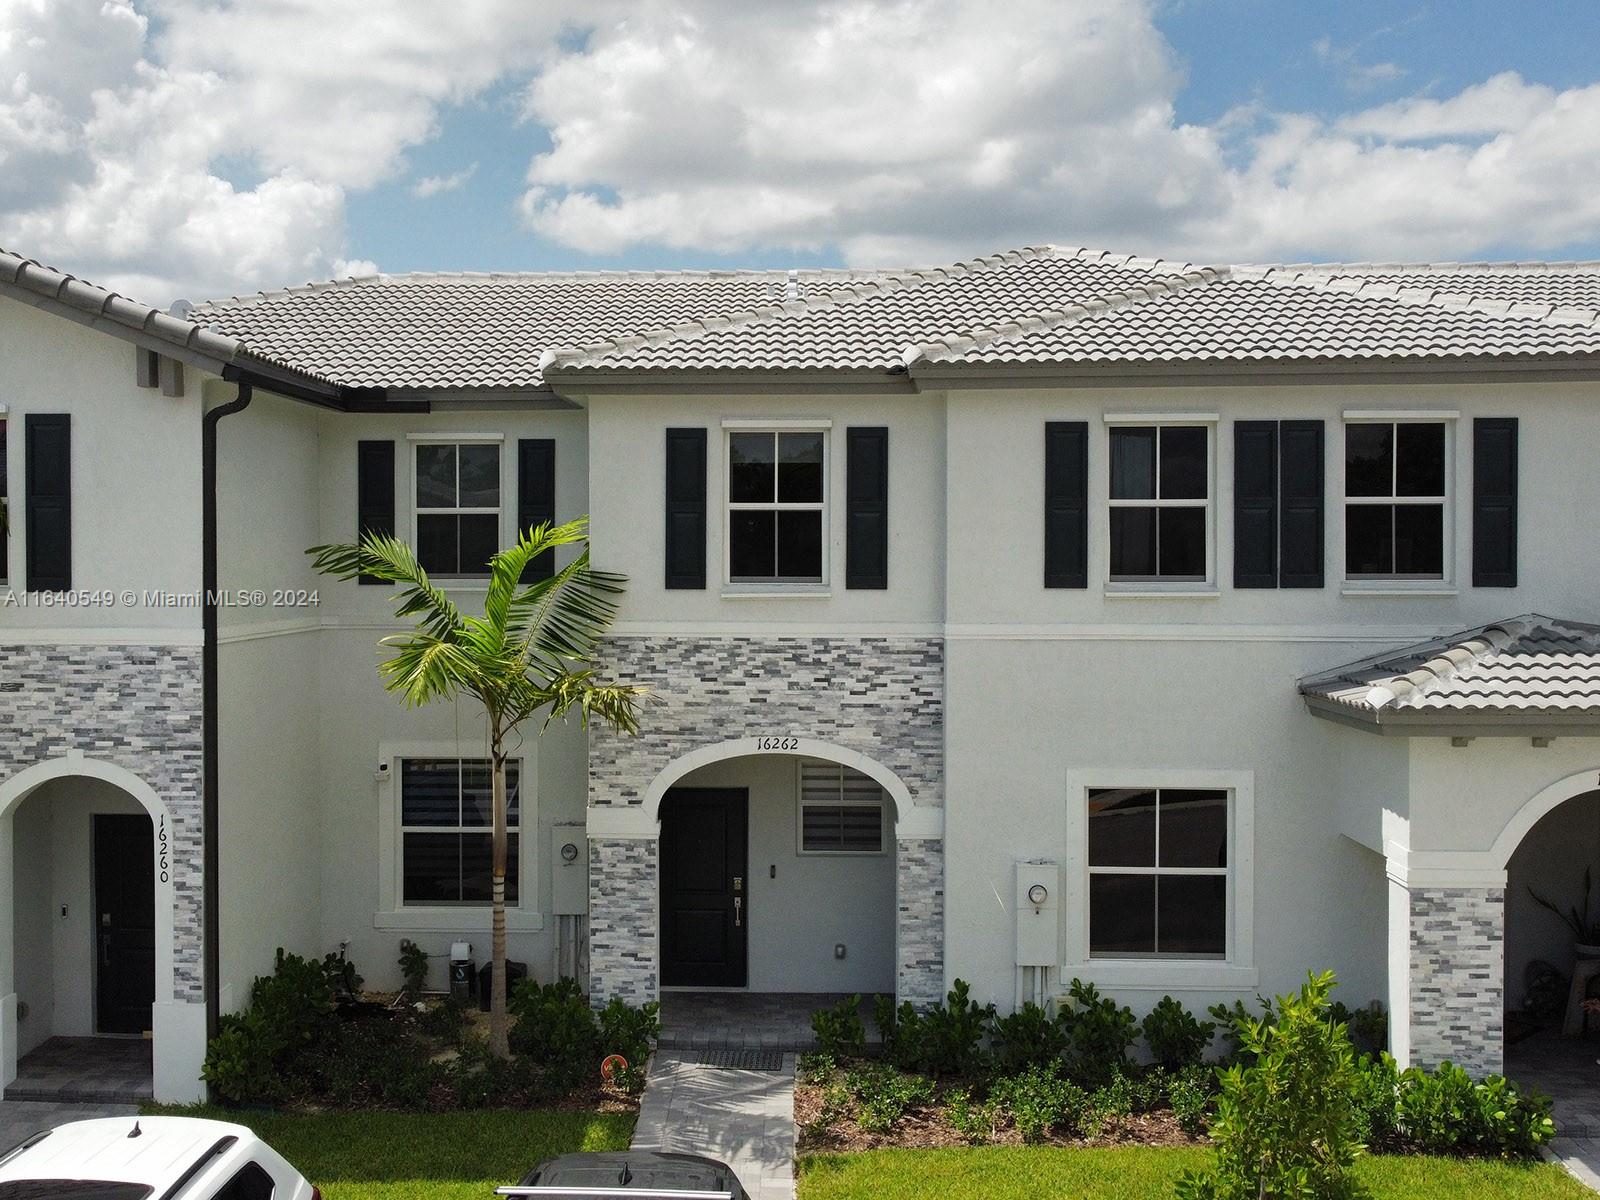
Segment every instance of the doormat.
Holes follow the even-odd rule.
[[[708,1050],[700,1052],[699,1060],[695,1065],[700,1067],[771,1072],[781,1071],[783,1064],[783,1052],[776,1050],[762,1050],[731,1049],[727,1050]]]

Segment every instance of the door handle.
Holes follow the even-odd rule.
[[[742,897],[734,897],[734,904],[735,926],[737,928],[742,926]]]
[[[105,967],[110,967],[110,934],[100,934],[99,940],[101,955],[101,965]]]

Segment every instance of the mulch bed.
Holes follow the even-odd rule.
[[[798,1132],[798,1152],[850,1152],[889,1148],[925,1149],[967,1146],[971,1144],[947,1122],[941,1103],[911,1109],[886,1133],[864,1131],[849,1112],[824,1127],[817,1123],[823,1108],[823,1087],[801,1081],[795,1089],[795,1116]],[[1208,1144],[1206,1139],[1192,1137],[1182,1130],[1171,1110],[1164,1110],[1125,1117],[1109,1117],[1099,1138],[1052,1137],[1039,1144],[1059,1146],[1188,1146]],[[1002,1116],[986,1145],[1021,1145],[1024,1141],[1011,1123]]]

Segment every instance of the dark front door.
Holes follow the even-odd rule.
[[[743,789],[706,789],[684,788],[669,791],[663,801],[660,850],[662,950],[662,983],[667,986],[745,986],[747,979],[748,878],[747,873],[747,792]]]
[[[151,1028],[155,981],[155,908],[152,822],[144,815],[94,815],[93,820],[93,880],[96,965],[96,1029],[101,1034],[139,1034]]]

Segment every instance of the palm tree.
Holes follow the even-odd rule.
[[[491,557],[483,617],[464,615],[424,571],[410,546],[391,536],[367,533],[359,543],[312,547],[315,570],[347,581],[363,575],[399,584],[395,615],[417,620],[412,630],[380,639],[395,652],[378,666],[387,690],[400,694],[410,707],[470,695],[484,707],[492,769],[492,972],[490,1042],[494,1054],[509,1057],[506,1002],[507,739],[530,717],[544,710],[543,728],[576,710],[585,726],[594,718],[628,734],[636,733],[642,688],[598,682],[593,669],[595,650],[614,616],[625,578],[591,569],[585,517],[561,526],[541,525],[523,532],[516,545]],[[546,579],[523,581],[529,564],[547,551],[581,542],[584,548],[575,560]]]

